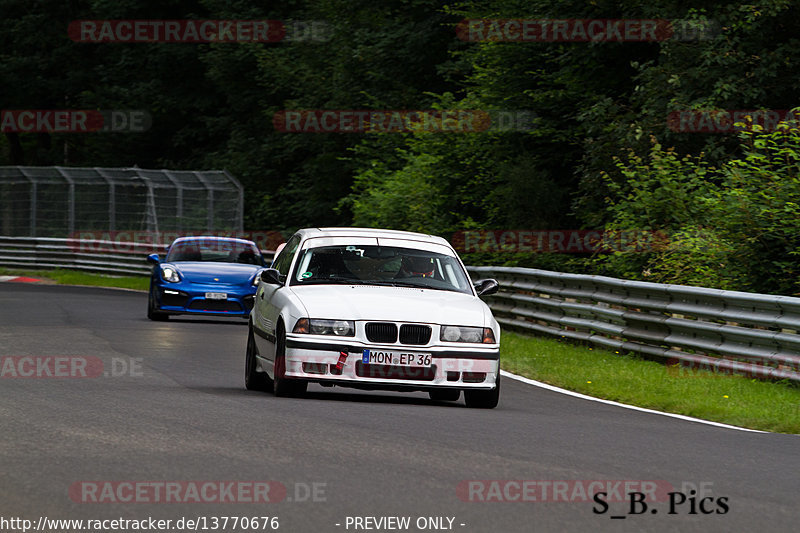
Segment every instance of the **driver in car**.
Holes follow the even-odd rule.
[[[433,277],[435,269],[432,258],[428,257],[412,256],[402,256],[400,269],[394,278],[420,278]]]

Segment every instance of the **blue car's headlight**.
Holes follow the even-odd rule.
[[[170,282],[179,282],[180,280],[179,274],[175,268],[171,266],[166,265],[161,267],[161,276],[165,281]]]

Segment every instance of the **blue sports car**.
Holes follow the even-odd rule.
[[[248,317],[252,308],[260,271],[267,266],[257,246],[252,241],[230,238],[200,236],[178,238],[168,247],[166,258],[162,261],[156,253],[148,256],[147,261],[153,265],[149,293],[147,317],[152,320],[167,320],[169,315],[180,314]]]

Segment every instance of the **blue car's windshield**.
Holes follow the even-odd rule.
[[[205,238],[181,241],[172,245],[165,261],[170,262],[193,261],[234,263],[254,265],[262,265],[262,259],[259,250],[251,244],[216,238]]]
[[[324,246],[304,250],[298,261],[291,281],[293,285],[338,284],[383,285],[443,290],[471,293],[468,279],[457,259],[452,256],[425,250],[383,246],[362,245],[358,246]]]

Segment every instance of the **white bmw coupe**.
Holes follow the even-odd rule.
[[[496,292],[499,284],[491,279],[472,283],[459,257],[447,241],[439,237],[400,231],[351,228],[316,228],[299,230],[280,248],[270,268],[262,272],[250,318],[245,367],[246,389],[272,391],[278,397],[304,394],[309,383],[374,390],[425,391],[436,401],[458,401],[462,390],[468,407],[493,408],[498,404],[500,387],[499,358],[500,329],[490,310],[478,297]]]

